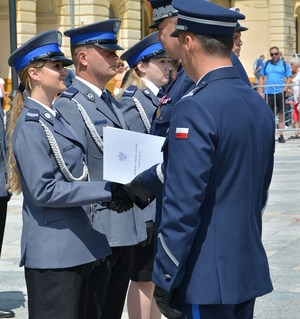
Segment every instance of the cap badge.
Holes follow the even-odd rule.
[[[118,32],[120,27],[121,21],[120,20],[116,20],[114,23],[113,32],[116,33]]]
[[[62,44],[62,33],[58,31],[57,34],[57,40],[58,46],[60,46],[61,48]]]
[[[93,93],[91,91],[87,91],[84,95],[87,99],[94,102],[95,101],[95,97]]]

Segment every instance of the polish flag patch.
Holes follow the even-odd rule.
[[[175,138],[178,139],[187,139],[189,134],[189,128],[176,128]]]

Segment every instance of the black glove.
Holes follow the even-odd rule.
[[[140,175],[137,175],[131,182],[126,184],[125,186],[128,191],[133,195],[141,199],[146,199],[153,198],[153,194],[143,185]]]
[[[154,229],[154,225],[153,220],[148,220],[150,221],[145,222],[147,236],[145,240],[139,243],[139,244],[141,247],[145,247],[149,245],[150,245],[153,235]]]
[[[133,199],[126,189],[125,190],[125,185],[115,183],[115,184],[112,185],[112,191],[111,189],[112,195],[112,200],[111,202],[103,203],[103,205],[110,209],[119,213],[125,212],[133,207]]]
[[[173,292],[172,291],[168,292],[161,288],[157,286],[156,285],[154,292],[154,297],[156,301],[158,307],[160,311],[163,315],[169,319],[178,319],[182,316],[182,312],[171,306],[171,301]]]

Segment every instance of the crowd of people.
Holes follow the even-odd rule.
[[[299,60],[296,56],[289,64],[279,57],[279,47],[270,48],[271,59],[265,62],[262,54],[255,63],[254,73],[259,83],[258,93],[252,89],[249,79],[239,59],[242,44],[241,32],[248,30],[238,22],[246,18],[236,8],[228,9],[206,1],[192,0],[149,0],[153,10],[153,23],[149,26],[154,32],[134,44],[119,57],[115,52],[124,49],[118,44],[117,35],[121,23],[120,19],[111,19],[67,30],[63,33],[70,41],[72,61],[61,52],[61,33],[56,30],[42,32],[26,42],[11,54],[8,63],[18,74],[20,83],[14,99],[8,127],[9,144],[7,157],[3,121],[1,121],[1,227],[3,236],[8,199],[14,193],[23,193],[23,219],[20,266],[24,267],[30,319],[121,319],[127,293],[129,319],[160,319],[162,315],[175,319],[253,319],[255,298],[273,291],[268,262],[262,242],[262,212],[266,205],[273,170],[275,125],[274,114],[279,116],[278,128],[284,129],[284,98],[293,106],[295,128],[299,128],[299,88],[288,84],[299,83]],[[103,180],[103,133],[105,126],[164,137],[163,161],[142,172],[126,185]],[[113,78],[117,79],[114,93],[109,92],[105,87]],[[0,318],[14,317],[13,311],[1,309]],[[279,132],[278,142],[284,142],[283,132]],[[74,63],[74,74],[67,68]],[[232,118],[240,119],[232,126]],[[299,138],[299,129],[292,137]]]
[[[269,49],[270,60],[264,61],[266,57],[262,54],[254,61],[253,68],[255,79],[255,88],[266,101],[272,110],[276,119],[277,124],[278,140],[279,143],[285,143],[284,130],[287,126],[291,126],[294,132],[288,139],[295,139],[300,138],[299,133],[299,93],[300,77],[299,73],[300,61],[299,57],[295,54],[289,61],[285,61],[282,53],[277,46],[274,46]]]

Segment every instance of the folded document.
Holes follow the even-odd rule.
[[[103,147],[104,159],[103,176],[105,180],[116,182],[123,184],[130,182],[136,175],[156,164],[163,162],[163,156],[161,149],[165,139],[166,138],[157,136],[126,130],[109,127],[104,127],[103,135],[104,149]]]

